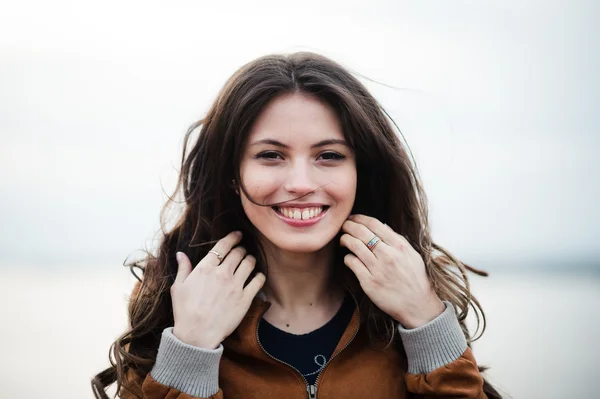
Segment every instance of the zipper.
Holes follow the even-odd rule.
[[[360,311],[358,302],[352,293],[352,292],[348,291],[355,303],[356,308],[357,312],[357,317],[358,327],[349,341],[347,342],[345,346],[341,348],[338,352],[334,353],[329,360],[325,365],[319,372],[315,381],[314,392],[314,397],[309,396],[310,399],[316,399],[316,393],[319,380],[322,374],[330,364],[341,352],[347,348],[357,335],[360,328]]]
[[[287,366],[294,370],[303,380],[306,386],[306,390],[308,394],[308,399],[317,399],[317,390],[319,379],[324,370],[328,367],[332,360],[340,354],[344,350],[347,348],[357,335],[360,328],[360,311],[357,300],[351,292],[349,292],[355,303],[357,311],[358,327],[349,341],[338,352],[334,353],[326,364],[319,372],[314,385],[309,384],[303,374],[297,369],[288,363],[276,358],[268,353],[264,348],[259,338],[259,325],[262,318],[266,312],[270,307],[270,302],[268,305],[261,313],[255,330],[255,335],[260,348],[267,356],[277,362]]]
[[[301,372],[290,364],[280,360],[269,354],[264,348],[260,341],[258,331],[259,333],[259,325],[261,320],[263,316],[270,307],[270,303],[261,313],[259,317],[255,332],[256,338],[259,345],[264,354],[265,354],[269,357],[277,362],[287,366],[293,369],[303,380],[306,386],[306,389],[309,395],[309,398],[312,399],[316,397],[316,387],[315,390],[315,396],[311,396],[310,389],[313,386],[308,384],[308,382]]]

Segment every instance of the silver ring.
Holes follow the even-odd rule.
[[[218,252],[219,251],[214,250],[210,250],[209,253],[211,253],[217,256],[219,260],[219,264],[222,263],[224,258],[223,255]]]
[[[375,235],[367,244],[368,249],[372,251],[373,251],[376,245],[380,242],[381,242],[381,238],[379,236]]]

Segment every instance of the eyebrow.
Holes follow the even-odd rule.
[[[334,144],[340,144],[350,148],[349,144],[345,140],[337,139],[326,139],[312,145],[311,148],[316,148]],[[268,144],[287,149],[289,149],[289,146],[276,140],[272,139],[265,139],[253,142],[250,146],[261,144]]]

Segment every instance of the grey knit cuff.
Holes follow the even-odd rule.
[[[402,326],[398,324],[398,331],[401,337],[407,357],[408,363],[408,373],[413,374],[426,374],[438,368],[446,365],[458,359],[467,349],[467,343],[457,318],[454,308],[450,302],[444,301],[446,308],[444,312],[433,320],[422,326],[412,329],[406,329]]]
[[[191,396],[206,398],[216,394],[219,389],[218,378],[219,366],[223,349],[222,345],[213,350],[200,348],[184,343],[174,336],[172,326],[163,330],[156,360],[150,374],[156,381],[166,386],[172,387]]]

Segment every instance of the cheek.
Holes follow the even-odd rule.
[[[241,171],[241,179],[248,194],[255,202],[262,203],[274,202],[270,197],[274,195],[281,186],[280,182],[278,181],[277,176],[270,172],[264,168],[256,168],[248,167]],[[248,212],[248,207],[257,207],[257,205],[250,202],[243,192],[241,192],[242,204]]]
[[[355,168],[350,168],[344,173],[339,175],[335,181],[335,186],[337,187],[335,194],[341,202],[349,202],[353,203],[356,195],[357,183],[357,176]]]

